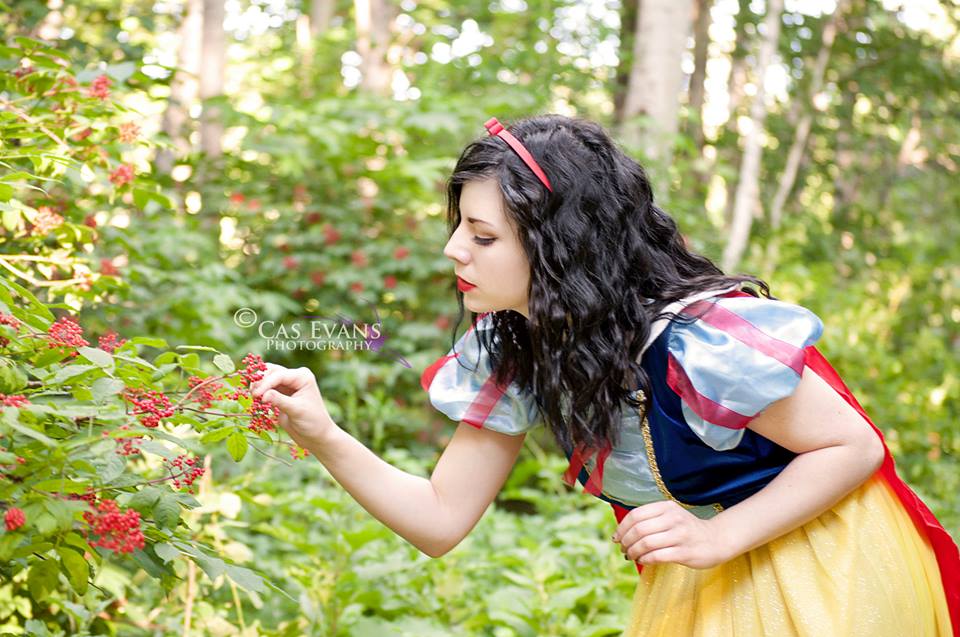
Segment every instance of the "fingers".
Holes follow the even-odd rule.
[[[254,397],[260,397],[272,389],[290,388],[294,391],[303,385],[303,372],[299,369],[290,369],[279,366],[273,366],[273,369],[269,368],[261,380],[255,383],[251,390]]]
[[[643,537],[628,547],[626,551],[626,557],[632,560],[636,560],[651,552],[677,545],[676,534],[670,531],[664,531]]]
[[[621,551],[626,553],[628,547],[648,536],[666,531],[673,527],[670,521],[663,516],[643,521],[628,529],[624,535],[620,538]]]
[[[660,501],[640,506],[633,509],[620,521],[612,539],[617,542],[621,541],[628,530],[638,523],[649,519],[653,519],[670,512],[675,509],[681,507],[673,502],[668,500],[666,501]]]

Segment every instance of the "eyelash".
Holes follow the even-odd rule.
[[[474,236],[473,241],[479,245],[484,246],[490,245],[496,240],[493,238],[483,238]]]

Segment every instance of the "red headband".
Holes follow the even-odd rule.
[[[543,171],[531,155],[519,140],[503,127],[495,117],[488,120],[484,125],[491,136],[499,136],[510,146],[546,187],[551,192],[553,192],[552,188],[548,179]]]

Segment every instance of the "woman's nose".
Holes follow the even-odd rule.
[[[455,232],[448,241],[443,250],[443,254],[448,258],[463,264],[469,263],[470,258],[470,254],[468,250],[461,246],[458,237],[459,233]]]

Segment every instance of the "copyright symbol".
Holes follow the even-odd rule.
[[[237,310],[234,315],[233,318],[236,325],[242,328],[248,328],[256,324],[258,319],[257,314],[253,309],[244,307]]]

